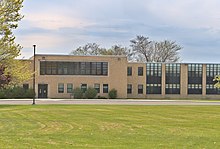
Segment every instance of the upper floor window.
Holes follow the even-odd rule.
[[[143,67],[138,67],[138,76],[143,76]]]
[[[127,67],[127,76],[132,76],[132,67]]]
[[[100,75],[107,76],[108,74],[108,62],[65,62],[47,61],[41,61],[40,64],[40,75]]]

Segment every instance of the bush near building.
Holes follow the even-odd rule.
[[[96,98],[97,94],[97,93],[96,89],[90,87],[86,90],[85,94],[85,98],[88,99],[92,99]]]
[[[0,99],[14,99],[29,98],[33,98],[35,95],[34,91],[32,90],[34,89],[25,89],[21,87],[12,87],[14,88],[2,89],[0,91]]]
[[[110,99],[116,99],[117,97],[117,90],[113,88],[113,89],[110,90],[108,95]]]
[[[73,92],[73,97],[76,99],[82,99],[83,97],[83,91],[78,87],[74,89]]]

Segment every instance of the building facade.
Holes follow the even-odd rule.
[[[45,55],[37,54],[35,57],[35,90],[37,98],[72,98],[72,92],[74,88],[79,87],[84,91],[89,87],[95,88],[100,96],[108,97],[108,92],[113,88],[117,90],[118,98],[219,98],[220,91],[214,87],[215,82],[213,82],[214,76],[220,74],[220,64],[207,64],[185,63],[132,63],[127,61],[127,57],[123,56],[83,56],[61,55]],[[27,89],[27,86],[32,87],[33,85],[33,79],[23,84]],[[33,65],[33,57],[32,59],[32,67]]]

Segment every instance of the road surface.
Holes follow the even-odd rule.
[[[55,104],[67,104],[65,105],[71,104],[82,105],[80,104],[97,105],[219,105],[220,107],[220,100],[211,100],[213,101],[207,100],[150,100],[130,99],[70,99],[36,99],[36,102],[35,100],[36,105]],[[32,99],[0,99],[0,105],[30,105],[34,102],[33,101]]]

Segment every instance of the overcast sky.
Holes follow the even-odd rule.
[[[56,54],[68,54],[73,50],[79,46],[94,42],[98,44],[102,47],[109,48],[115,44],[119,44],[123,46],[130,46],[130,41],[138,35],[142,35],[148,37],[152,40],[160,41],[166,39],[176,41],[179,45],[183,47],[180,54],[183,62],[195,62],[220,63],[220,0],[24,0],[24,5],[22,12],[24,19],[19,23],[19,27],[15,32],[17,42],[23,46],[20,57],[29,58],[32,54],[32,45],[37,44],[37,53],[41,54],[45,53]]]

